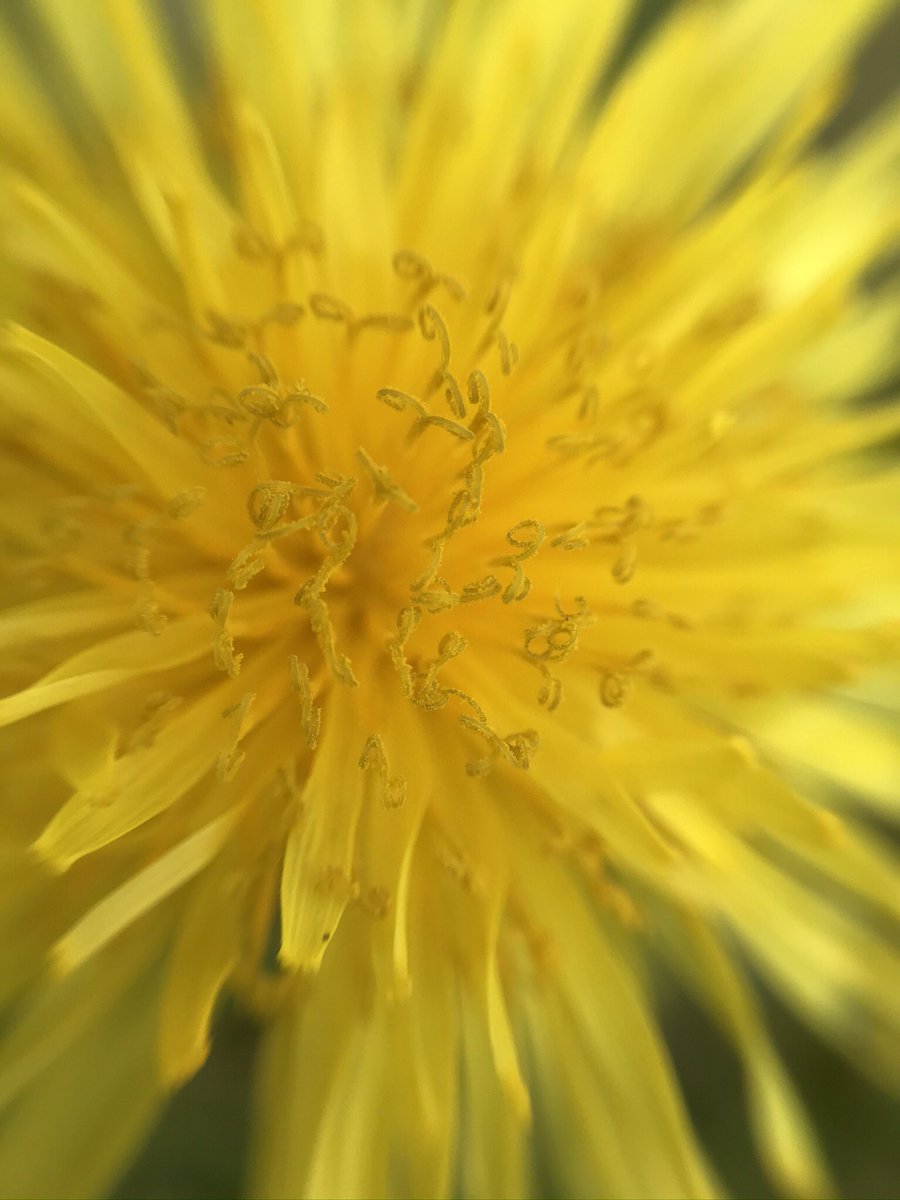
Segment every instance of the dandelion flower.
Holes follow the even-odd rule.
[[[896,813],[889,664],[897,652],[897,478],[876,448],[898,430],[896,409],[858,400],[884,391],[895,362],[898,298],[870,272],[896,236],[897,111],[881,115],[826,154],[809,149],[842,98],[848,57],[885,7],[870,0],[748,0],[678,6],[624,71],[616,66],[635,11],[629,0],[214,3],[166,8],[130,0],[50,1],[4,11],[0,228],[6,317],[1,348],[3,744],[0,1187],[5,1195],[91,1195],[108,1188],[171,1092],[205,1062],[219,999],[233,996],[265,1021],[251,1195],[528,1195],[536,1190],[536,1157],[566,1195],[710,1196],[720,1188],[690,1127],[655,1013],[655,966],[665,960],[731,1038],[745,1069],[748,1118],[775,1185],[794,1196],[828,1192],[827,1166],[760,1014],[755,975],[882,1083],[899,1081],[896,860],[878,827]]]

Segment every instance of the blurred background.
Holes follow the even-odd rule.
[[[221,1012],[212,1056],[202,1071],[173,1099],[140,1156],[110,1194],[117,1200],[194,1200],[241,1195],[248,1142],[254,1059],[259,1038],[256,1026],[233,1010]],[[874,1090],[852,1068],[772,1001],[767,1004],[775,1038],[818,1128],[843,1196],[869,1200],[900,1200],[900,1106]],[[692,1118],[720,1176],[733,1196],[766,1198],[773,1195],[755,1162],[741,1097],[741,1070],[732,1051],[691,1002],[663,979],[662,1016]],[[853,92],[840,114],[822,136],[825,144],[838,140],[876,108],[900,83],[900,6],[895,5],[861,56]],[[620,68],[671,6],[674,0],[644,0],[620,57]],[[194,43],[196,10],[188,0],[163,0],[188,49]],[[821,0],[822,5],[841,3],[845,0]]]

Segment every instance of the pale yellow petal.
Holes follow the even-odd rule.
[[[215,765],[226,740],[221,714],[227,705],[227,691],[213,690],[210,695],[179,711],[152,745],[138,747],[118,757],[110,768],[89,779],[61,807],[34,844],[34,852],[54,871],[63,871],[85,855],[110,844],[176,802]]]
[[[333,707],[331,721],[324,729],[297,818],[288,838],[281,887],[282,917],[281,961],[286,967],[314,971],[319,967],[353,892],[352,864],[356,829],[364,796],[364,778],[352,748],[356,742],[361,753],[367,734],[345,693],[339,692]]]
[[[187,904],[175,943],[167,962],[167,977],[160,1008],[159,1053],[161,1078],[169,1085],[177,1085],[189,1078],[203,1065],[210,1050],[211,1025],[215,1003],[239,956],[242,903],[233,870],[226,861],[209,868],[197,884]],[[230,818],[217,838],[219,849],[235,826]]]
[[[680,920],[685,942],[675,945],[673,963],[695,989],[705,1005],[721,1020],[740,1051],[747,1076],[753,1129],[763,1157],[785,1193],[801,1197],[827,1197],[835,1191],[805,1112],[765,1028],[761,1014],[748,984],[705,922],[686,913]]]
[[[597,123],[588,155],[596,173],[598,202],[614,218],[684,220],[717,192],[751,151],[803,97],[804,91],[824,78],[846,58],[850,45],[862,38],[882,7],[881,0],[853,0],[824,8],[813,0],[799,0],[787,6],[772,0],[741,0],[725,6],[691,5],[676,9],[649,49],[623,77]]]
[[[97,644],[67,660],[25,691],[0,700],[0,726],[21,720],[49,708],[108,689],[146,674],[161,672],[195,661],[207,652],[201,639],[208,630],[208,623],[196,619],[170,624],[158,640],[141,631],[133,631]],[[127,664],[119,666],[105,665],[116,662]]]
[[[69,973],[94,955],[133,923],[205,868],[222,848],[235,823],[236,813],[229,812],[211,822],[168,850],[146,867],[132,875],[118,888],[93,907],[56,943],[51,952],[55,968],[61,973]]]

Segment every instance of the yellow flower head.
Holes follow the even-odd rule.
[[[636,11],[630,0],[219,1],[165,7],[133,0],[41,0],[3,9],[0,237],[6,317],[0,352],[2,738],[0,1188],[4,1195],[86,1195],[108,1187],[171,1090],[204,1063],[217,1000],[229,994],[268,1020],[251,1194],[269,1196],[528,1195],[538,1155],[564,1194],[706,1197],[719,1189],[693,1138],[653,1012],[653,966],[665,957],[732,1039],[745,1067],[751,1125],[776,1184],[793,1196],[829,1191],[825,1168],[743,970],[746,962],[873,1075],[897,1084],[900,959],[882,921],[900,916],[894,858],[865,815],[892,816],[900,756],[890,736],[887,662],[897,654],[897,476],[871,451],[898,429],[896,408],[856,402],[890,379],[900,305],[869,273],[896,234],[897,111],[879,117],[823,156],[807,149],[842,100],[845,60],[885,7],[874,0],[737,0],[679,5],[628,66],[620,63]]]

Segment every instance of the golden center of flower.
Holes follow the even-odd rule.
[[[555,844],[575,847],[592,834],[582,815],[560,799],[554,780],[563,764],[549,744],[573,729],[628,739],[630,726],[611,717],[645,683],[671,691],[691,675],[691,616],[682,610],[672,556],[715,533],[723,487],[715,471],[670,485],[680,457],[757,434],[740,416],[700,397],[701,416],[681,429],[659,353],[643,338],[615,334],[601,288],[573,272],[560,272],[540,323],[531,318],[535,278],[489,265],[469,289],[408,250],[394,255],[393,270],[338,270],[312,235],[279,247],[239,235],[213,289],[192,257],[189,212],[178,210],[191,312],[159,312],[143,323],[142,355],[78,382],[127,428],[135,400],[146,410],[126,451],[146,468],[144,483],[121,478],[60,508],[53,521],[61,569],[84,583],[132,594],[138,628],[161,639],[161,660],[177,663],[164,691],[152,687],[127,745],[152,747],[191,705],[200,710],[220,783],[253,791],[253,772],[280,763],[277,807],[292,813],[323,759],[356,763],[371,784],[388,812],[404,805],[408,784],[435,768],[477,788],[496,771],[531,771],[536,786],[509,792],[533,804]],[[106,783],[62,809],[37,842],[40,855],[62,869],[128,827],[129,814],[109,820],[116,786]],[[317,848],[314,867],[284,886],[339,898],[393,883],[356,880],[349,850]],[[684,330],[670,369],[740,335],[759,309],[746,305],[736,317],[716,323],[706,311]],[[429,814],[437,857],[467,888],[478,875],[453,812]],[[316,964],[335,915],[286,931],[282,957],[288,965]],[[22,331],[8,334],[9,345],[67,381],[86,369]],[[322,290],[323,280],[346,275],[348,299]],[[336,800],[335,828],[354,827]],[[350,300],[375,294],[380,306],[370,310]],[[209,657],[197,659],[197,642],[208,639]]]

